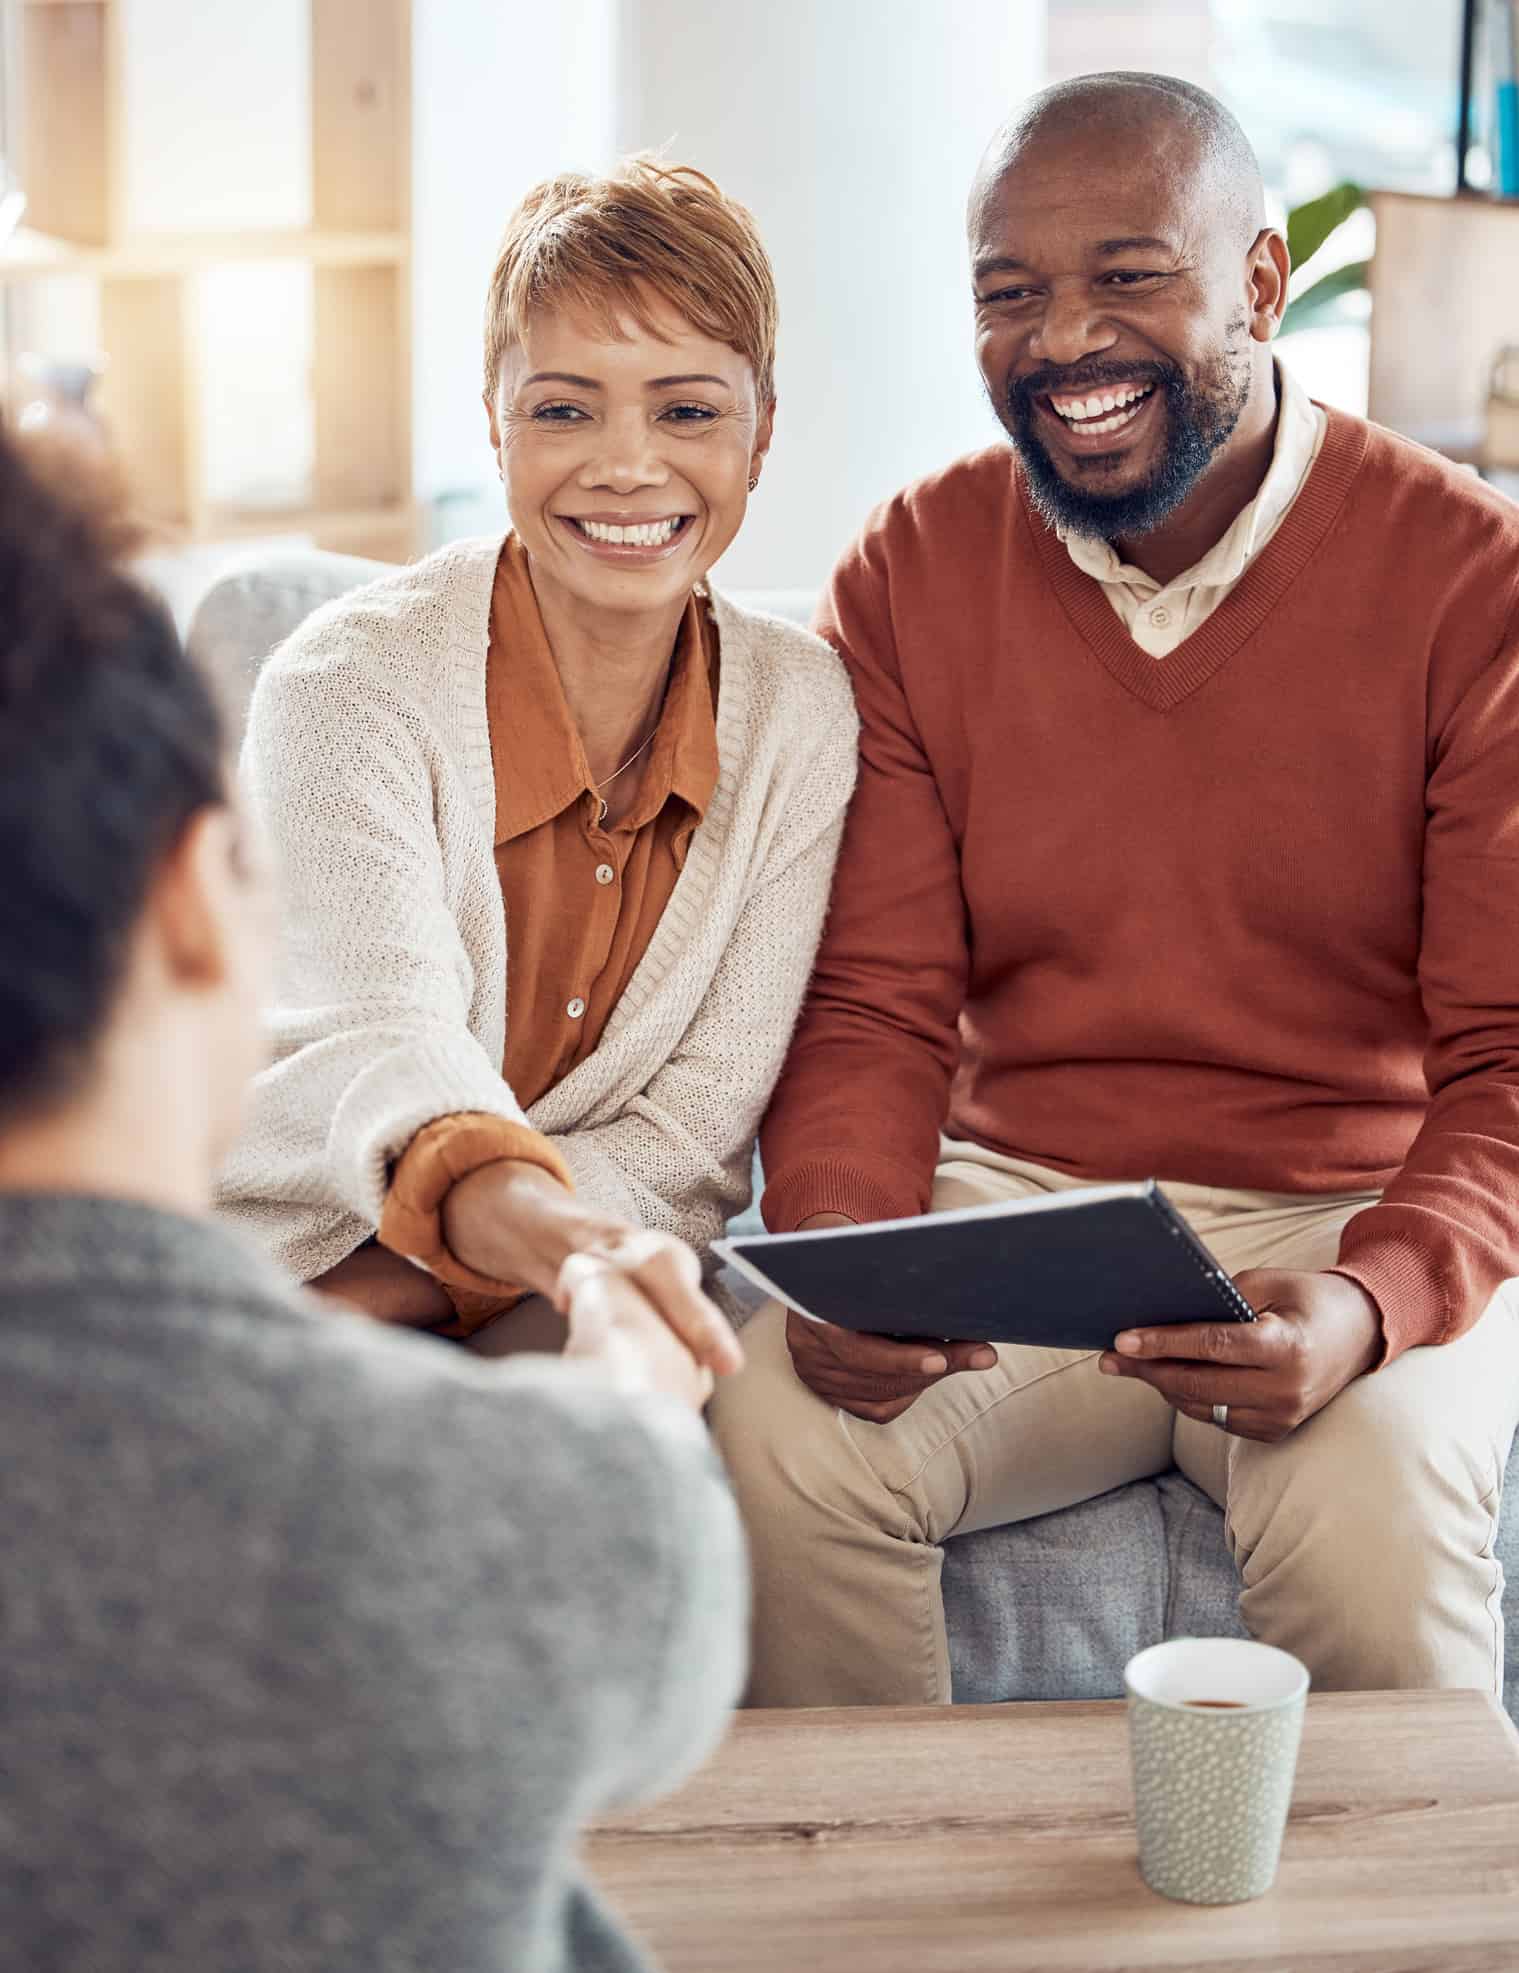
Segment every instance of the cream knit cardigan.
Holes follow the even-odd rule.
[[[495,788],[484,691],[489,615],[499,538],[455,544],[323,607],[293,634],[264,668],[251,704],[242,773],[282,887],[283,922],[269,1065],[255,1080],[245,1125],[223,1175],[218,1203],[300,1279],[324,1272],[377,1230],[392,1164],[423,1125],[455,1111],[524,1118],[503,1076],[508,934],[494,858]],[[742,610],[713,594],[721,651],[717,786],[655,936],[592,1053],[529,1109],[525,1120],[555,1141],[584,1197],[641,1225],[675,1232],[702,1251],[749,1196],[752,1141],[796,1018],[816,950],[855,764],[857,717],[841,661],[801,628]]]

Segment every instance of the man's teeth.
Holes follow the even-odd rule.
[[[676,517],[662,521],[635,525],[615,525],[580,519],[577,524],[592,541],[609,545],[629,545],[647,547],[661,546],[668,542],[681,526],[683,517]]]
[[[1049,402],[1058,415],[1073,427],[1092,434],[1102,434],[1119,429],[1137,415],[1138,405],[1152,393],[1153,384],[1141,387],[1122,387],[1081,397],[1050,397]]]

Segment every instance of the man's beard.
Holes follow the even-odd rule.
[[[1190,384],[1176,365],[1160,361],[1143,364],[1082,364],[1067,374],[1049,368],[1014,381],[1007,390],[1003,421],[1022,460],[1035,508],[1053,529],[1106,540],[1141,535],[1156,529],[1182,505],[1235,428],[1250,395],[1250,364],[1230,362],[1238,346],[1231,336],[1206,377]],[[1142,483],[1110,495],[1072,483],[1061,474],[1036,431],[1036,400],[1052,392],[1076,394],[1151,383],[1164,402],[1165,434],[1163,455]],[[1090,464],[1095,471],[1114,455],[1091,455]]]

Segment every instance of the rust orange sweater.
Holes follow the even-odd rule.
[[[925,1209],[941,1130],[1090,1179],[1150,1176],[1303,1193],[1385,1189],[1345,1230],[1339,1264],[1378,1300],[1390,1354],[1459,1334],[1519,1264],[1519,509],[1432,455],[1363,422],[1332,412],[1321,455],[1281,529],[1216,613],[1164,661],[1147,657],[1026,500],[1012,454],[1002,446],[961,461],[885,504],[838,567],[820,626],[850,665],[862,717],[862,763],[813,989],[763,1134],[767,1223],[784,1229],[823,1209],[867,1220]]]

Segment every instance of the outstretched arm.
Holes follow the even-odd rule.
[[[387,1220],[392,1170],[424,1127],[463,1115],[491,1134],[491,1154],[501,1178],[486,1287],[512,1284],[555,1295],[569,1255],[589,1251],[665,1320],[698,1362],[719,1370],[735,1368],[740,1356],[727,1322],[700,1291],[697,1262],[672,1239],[655,1244],[625,1217],[574,1198],[564,1160],[530,1124],[469,1024],[474,974],[449,898],[434,810],[452,792],[421,714],[354,662],[279,666],[261,682],[250,718],[244,777],[282,878],[287,919],[274,1017],[276,1060],[255,1083],[250,1120],[224,1178],[223,1196],[248,1219],[280,1218],[284,1201],[304,1201],[373,1230]],[[388,1263],[350,1262],[343,1286],[371,1313],[407,1320],[410,1300]],[[437,1298],[418,1284],[418,1313]],[[462,1258],[468,1267],[477,1258],[466,1240]],[[304,1273],[295,1252],[280,1257]]]
[[[579,1207],[676,1238],[702,1253],[749,1198],[753,1139],[793,1030],[824,916],[843,817],[855,771],[855,717],[843,679],[830,667],[825,691],[810,695],[814,716],[760,805],[751,871],[718,964],[686,1031],[640,1089],[573,1130],[548,1130],[546,1141],[571,1183]],[[496,1194],[501,1181],[484,1128],[428,1195],[431,1246],[409,1241],[403,1249],[442,1267],[467,1261],[471,1272],[458,1283],[488,1290],[501,1267]],[[393,1242],[390,1214],[381,1236]]]

